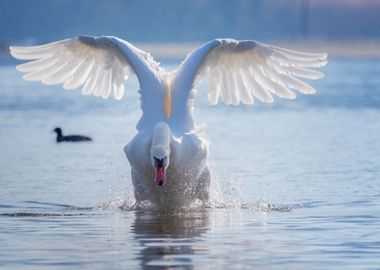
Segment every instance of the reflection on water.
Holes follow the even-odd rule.
[[[201,245],[198,240],[201,236],[207,232],[209,224],[209,216],[206,210],[201,210],[194,212],[171,213],[147,212],[141,210],[135,212],[135,218],[132,227],[132,231],[136,240],[142,246],[137,257],[141,262],[142,269],[156,269],[157,266],[161,266],[164,268],[172,266],[180,266],[184,269],[192,269],[194,256],[193,255],[199,253],[207,253],[207,247]]]
[[[117,203],[104,203],[102,207],[85,208],[62,204],[31,201],[16,205],[4,204],[0,206],[0,237],[3,241],[0,250],[0,262],[7,266],[15,265],[33,269],[51,269],[58,265],[65,270],[76,266],[86,269],[231,269],[251,269],[246,266],[258,266],[265,269],[268,264],[274,269],[294,269],[304,265],[319,266],[323,269],[340,269],[341,262],[335,257],[340,256],[346,260],[346,266],[350,263],[353,268],[365,264],[370,267],[377,265],[378,260],[376,256],[380,247],[375,237],[379,232],[379,217],[370,211],[366,202],[344,205],[338,205],[320,201],[311,202],[304,205],[292,206],[271,205],[260,202],[245,205],[239,208],[213,208],[174,212],[163,212],[147,210],[121,210]],[[360,254],[360,258],[353,256],[354,252]]]

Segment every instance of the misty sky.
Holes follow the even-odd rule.
[[[179,1],[175,0],[105,0],[0,0],[0,44],[6,44],[15,42],[24,43],[45,42],[80,35],[115,35],[133,41],[164,42],[195,41],[203,41],[219,37],[244,38],[264,40],[290,40],[306,38],[313,39],[380,39],[380,0],[238,0],[234,1],[206,0]]]

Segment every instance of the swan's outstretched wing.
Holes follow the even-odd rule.
[[[226,104],[238,105],[240,102],[246,104],[253,104],[255,99],[265,102],[273,102],[273,95],[289,99],[295,98],[294,90],[307,94],[311,94],[315,92],[314,88],[299,79],[320,79],[324,74],[309,68],[323,67],[327,62],[327,54],[306,53],[288,50],[250,40],[240,41],[229,39],[216,39],[191,52],[177,70],[173,85],[173,100],[177,103],[173,105],[173,114],[177,113],[180,117],[188,117],[185,115],[191,113],[191,90],[195,88],[204,76],[208,76],[208,99],[211,104],[216,105],[219,99]]]
[[[39,81],[47,85],[62,84],[65,89],[74,89],[82,86],[81,92],[86,95],[93,94],[104,98],[108,98],[113,90],[114,97],[119,100],[124,96],[124,81],[131,75],[136,75],[140,83],[142,99],[142,109],[148,108],[151,112],[157,105],[153,103],[159,91],[154,92],[160,84],[159,78],[161,70],[158,64],[154,61],[150,55],[135,47],[129,43],[121,39],[114,37],[97,37],[81,36],[38,46],[26,47],[10,47],[10,51],[11,55],[20,60],[32,60],[31,62],[25,63],[17,66],[17,70],[28,73],[23,76],[24,80]]]

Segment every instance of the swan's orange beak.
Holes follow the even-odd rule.
[[[164,166],[157,166],[156,164],[155,169],[155,179],[156,183],[160,186],[163,186],[165,184],[166,178],[166,170]]]

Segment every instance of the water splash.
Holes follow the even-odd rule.
[[[302,206],[298,205],[280,204],[265,202],[267,201],[261,199],[253,202],[243,200],[243,185],[240,181],[240,178],[232,178],[221,188],[218,179],[214,178],[210,184],[210,200],[207,202],[196,200],[191,204],[184,207],[159,207],[148,200],[142,202],[137,205],[134,196],[133,190],[129,189],[124,189],[121,191],[114,190],[112,194],[114,199],[96,205],[93,209],[98,210],[114,209],[118,208],[124,211],[157,211],[161,213],[188,212],[206,209],[242,209],[263,212],[289,212]]]

